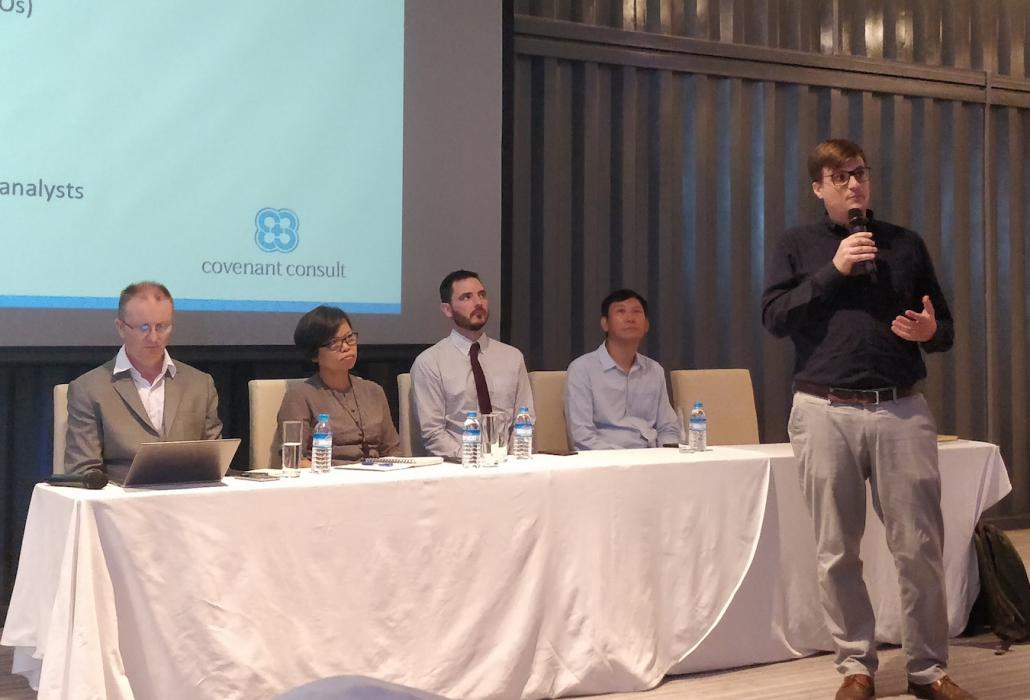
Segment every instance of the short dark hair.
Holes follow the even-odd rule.
[[[118,310],[118,318],[124,321],[124,311],[127,304],[132,298],[147,296],[152,296],[159,301],[165,299],[172,303],[174,309],[174,301],[169,291],[166,286],[158,282],[152,281],[141,281],[129,285],[122,290],[119,297]]]
[[[471,278],[480,279],[478,273],[463,269],[459,269],[448,274],[441,283],[439,289],[441,303],[450,303],[453,295],[453,287],[454,283],[462,280]]]
[[[855,158],[861,158],[868,167],[868,161],[861,147],[854,142],[844,139],[829,139],[820,143],[813,149],[808,158],[808,169],[812,182],[822,181],[823,175],[823,169],[837,170],[843,166],[846,161]]]
[[[631,289],[620,289],[612,292],[601,302],[601,316],[607,318],[610,306],[614,303],[635,299],[639,301],[643,309],[646,318],[648,314],[648,305],[646,300],[643,296]]]
[[[294,341],[296,346],[301,349],[308,360],[313,360],[317,358],[319,349],[333,338],[338,327],[345,321],[353,328],[348,313],[337,307],[321,305],[304,314],[298,322],[294,332]]]

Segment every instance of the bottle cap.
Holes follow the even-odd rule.
[[[695,408],[701,408],[703,407],[703,403],[700,401],[696,401],[694,405]]]
[[[518,410],[519,413],[528,413],[528,406],[520,406]]]
[[[475,411],[469,411],[466,417],[469,418],[473,418],[477,417],[477,412]]]
[[[330,418],[329,414],[327,413],[320,413],[319,416],[319,422],[328,422]]]

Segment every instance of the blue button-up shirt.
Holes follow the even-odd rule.
[[[638,353],[628,374],[619,367],[602,343],[598,349],[574,360],[567,369],[565,396],[565,413],[571,442],[577,450],[651,447],[678,443],[680,436],[679,420],[669,401],[664,369],[655,361]]]

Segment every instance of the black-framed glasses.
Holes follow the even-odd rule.
[[[357,331],[347,334],[346,336],[333,338],[321,346],[334,351],[339,352],[346,346],[353,346],[357,345],[359,339],[359,335]]]
[[[864,183],[869,180],[871,169],[867,166],[860,166],[852,170],[836,170],[829,175],[824,177],[828,178],[835,187],[840,188],[846,187],[853,176],[858,183]]]
[[[152,330],[158,335],[164,335],[172,331],[173,323],[159,323],[155,324],[145,323],[133,325],[120,319],[121,324],[142,336],[147,336]]]

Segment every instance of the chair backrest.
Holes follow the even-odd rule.
[[[567,426],[564,410],[564,394],[566,379],[566,371],[536,371],[528,373],[533,396],[535,415],[534,438],[534,450],[539,451],[563,452],[570,449],[569,444]]]
[[[426,454],[422,443],[421,434],[413,407],[411,373],[402,373],[397,376],[398,392],[398,415],[400,446],[405,457],[422,456]]]
[[[248,381],[250,412],[250,467],[255,469],[260,468],[269,468],[278,464],[272,465],[270,455],[276,431],[279,429],[277,420],[278,412],[289,384],[306,381],[303,379],[263,379]]]
[[[704,369],[700,370],[676,370],[671,372],[673,404],[688,415],[695,401],[703,401],[708,423],[707,443],[711,445],[754,444],[759,443],[759,435],[756,408],[750,373],[748,369]]]
[[[68,420],[67,401],[68,383],[55,385],[53,389],[53,444],[52,467],[54,474],[63,474],[65,470],[64,466],[67,424]]]

